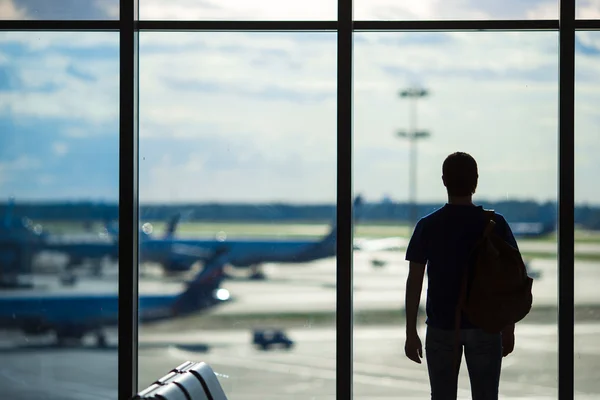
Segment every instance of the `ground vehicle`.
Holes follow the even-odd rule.
[[[253,336],[253,344],[259,347],[263,350],[267,350],[273,346],[279,345],[289,350],[295,343],[286,335],[286,333],[279,329],[260,329],[254,331]]]

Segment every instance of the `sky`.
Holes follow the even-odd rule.
[[[334,33],[141,32],[140,37],[140,202],[248,202],[279,201],[299,203],[336,202],[336,37]],[[429,131],[430,137],[417,143],[417,201],[444,202],[445,192],[441,182],[441,163],[453,151],[467,151],[478,160],[480,180],[476,196],[487,200],[528,199],[540,201],[557,200],[558,174],[558,32],[360,33],[354,35],[354,190],[375,202],[386,196],[402,202],[408,198],[409,144],[395,133],[409,128],[409,100],[398,97],[398,90],[412,86],[428,88],[430,95],[417,101],[417,129]],[[118,195],[119,64],[118,33],[108,32],[68,33],[0,32],[0,195],[17,199],[86,200],[117,201]],[[578,32],[576,50],[576,202],[600,205],[600,186],[594,183],[600,170],[598,133],[600,89],[600,32]],[[403,2],[402,9],[392,0],[355,0],[357,19],[463,19],[557,18],[559,3],[547,0],[496,2],[489,0]],[[335,19],[335,1],[307,0],[296,6],[297,2],[214,0],[139,0],[142,19]],[[0,16],[5,19],[107,19],[119,17],[116,1],[0,0]],[[600,18],[600,1],[578,2],[578,17]]]

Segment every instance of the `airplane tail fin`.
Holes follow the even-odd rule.
[[[322,239],[317,245],[320,253],[326,254],[335,255],[336,250],[337,232],[337,222],[335,218],[331,225],[329,233],[325,236]],[[361,195],[357,195],[354,200],[353,204],[354,214],[354,222],[360,220],[363,214],[362,212],[363,208],[363,199]]]
[[[353,204],[354,218],[355,223],[361,219],[363,214],[363,199],[361,195],[357,195],[354,200]],[[322,242],[324,243],[330,241],[335,241],[337,230],[337,222],[335,218],[332,222],[330,232],[323,238]]]
[[[3,221],[5,228],[9,229],[12,224],[13,214],[14,214],[15,202],[14,197],[10,197],[7,205],[6,212],[4,216],[4,221]]]
[[[181,218],[181,213],[177,213],[169,219],[163,237],[165,239],[167,239],[175,235],[176,230]]]
[[[217,249],[213,256],[205,264],[203,268],[192,280],[188,281],[186,290],[178,297],[173,306],[173,312],[177,315],[188,314],[197,311],[215,306],[225,301],[229,300],[229,292],[225,289],[219,287],[224,279],[224,268],[228,261],[229,254],[226,248]]]

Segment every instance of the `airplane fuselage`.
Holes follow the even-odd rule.
[[[104,327],[118,325],[119,297],[114,285],[101,282],[90,282],[92,283],[67,288],[54,285],[39,285],[35,288],[4,291],[0,297],[0,329],[18,329],[29,335],[45,334],[54,331],[58,337],[80,339],[85,333],[97,331]],[[219,294],[219,280],[214,280],[188,288],[174,287],[168,288],[158,293],[139,295],[139,319],[141,323],[171,318],[191,312],[210,308],[229,299]]]
[[[179,239],[168,240],[154,239],[146,239],[140,247],[140,260],[160,262],[166,267],[170,263],[170,269],[176,269],[187,270],[196,261],[205,261],[209,259],[218,251],[227,251],[228,264],[237,267],[248,267],[259,264],[271,262],[285,263],[290,262],[306,262],[335,255],[335,241],[331,244],[312,240],[270,240],[244,239],[223,241],[211,240]]]

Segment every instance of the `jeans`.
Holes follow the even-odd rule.
[[[426,358],[431,388],[431,400],[457,400],[458,372],[462,358],[463,346],[471,385],[472,400],[498,400],[499,384],[502,359],[502,343],[501,334],[490,334],[478,329],[461,329],[458,344],[455,331],[434,328],[427,326],[425,345]],[[454,360],[455,355],[457,359],[455,364]]]

